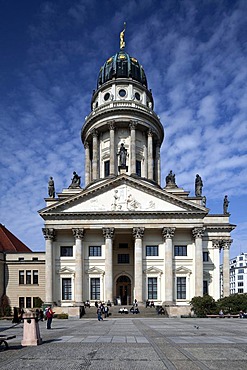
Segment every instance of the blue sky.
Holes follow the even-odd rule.
[[[33,250],[44,250],[45,244],[41,230],[44,223],[36,212],[45,206],[48,178],[53,175],[57,193],[68,187],[74,170],[84,178],[84,150],[80,138],[80,131],[85,117],[90,113],[90,99],[97,80],[99,69],[108,58],[119,50],[119,35],[125,20],[127,24],[126,38],[126,51],[143,65],[155,100],[155,110],[164,126],[166,136],[161,149],[162,169],[162,185],[171,168],[176,175],[177,185],[194,194],[194,180],[197,173],[201,175],[204,184],[203,193],[207,198],[207,205],[213,214],[222,213],[223,198],[226,193],[230,201],[231,223],[239,225],[232,234],[234,242],[231,248],[231,257],[247,250],[247,218],[246,214],[247,176],[247,0],[219,0],[141,0],[120,2],[109,0],[50,0],[0,0],[0,44],[1,48],[0,69],[0,115],[1,155],[0,222]]]

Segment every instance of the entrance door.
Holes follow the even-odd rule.
[[[122,306],[123,305],[130,305],[131,303],[131,281],[128,276],[123,275],[118,278],[116,284],[116,294],[117,298],[120,297]]]

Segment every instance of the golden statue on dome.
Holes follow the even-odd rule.
[[[123,30],[120,34],[120,48],[121,50],[125,48],[125,43],[124,38],[126,26],[126,22],[124,22],[124,28]]]

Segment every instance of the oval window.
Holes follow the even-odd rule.
[[[126,91],[123,89],[122,88],[119,92],[120,97],[125,97],[126,95]]]
[[[109,100],[110,96],[110,93],[109,92],[104,95],[104,99],[105,101]]]
[[[140,98],[140,94],[137,92],[135,92],[135,97],[139,102]]]

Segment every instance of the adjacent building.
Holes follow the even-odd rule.
[[[36,303],[35,301],[38,297],[45,302],[45,252],[32,252],[29,248],[7,229],[4,225],[0,224],[0,297],[3,295],[7,295],[10,301],[11,307],[30,308],[36,307]]]
[[[231,259],[230,262],[230,294],[241,293],[247,293],[247,253],[242,253],[236,257]]]
[[[147,299],[172,307],[174,314],[188,312],[190,299],[208,293],[216,299],[220,298],[220,251],[223,251],[224,297],[230,294],[229,261],[229,250],[231,243],[231,231],[236,227],[229,222],[229,213],[219,214],[210,214],[200,187],[196,188],[195,195],[179,187],[172,171],[167,175],[165,188],[161,184],[161,167],[160,150],[164,137],[164,127],[154,110],[154,100],[143,68],[139,61],[126,52],[122,33],[119,52],[107,59],[100,70],[96,90],[92,93],[91,110],[82,127],[81,138],[85,151],[85,184],[82,189],[80,176],[74,171],[72,183],[54,197],[53,182],[49,183],[50,189],[45,208],[38,212],[44,221],[43,233],[46,245],[46,303],[54,303],[64,308],[71,306],[80,306],[87,298],[91,301],[120,301],[122,305],[131,304],[135,298],[141,303]]]

